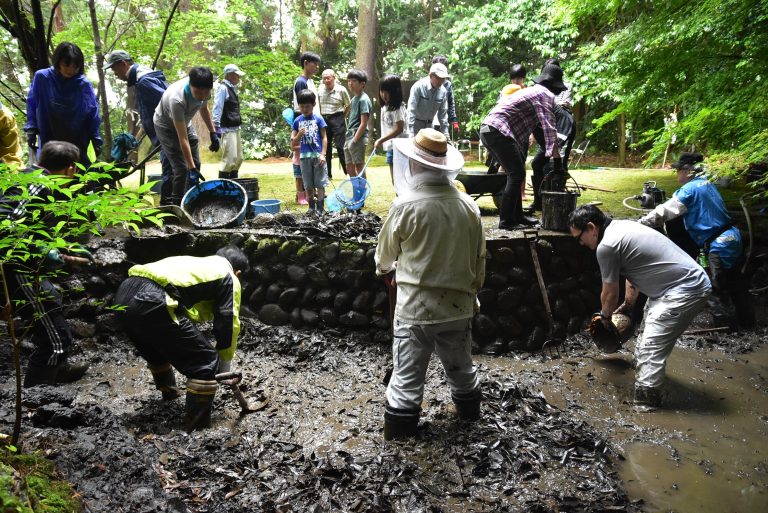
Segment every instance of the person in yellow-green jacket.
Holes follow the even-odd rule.
[[[19,139],[16,121],[12,112],[0,103],[0,163],[19,166],[22,164],[19,154]]]
[[[127,279],[122,282],[114,298],[114,304],[121,306],[118,314],[124,330],[140,354],[147,362],[156,386],[162,393],[163,399],[172,400],[179,396],[173,368],[187,377],[185,428],[189,431],[210,426],[213,400],[218,387],[215,377],[217,373],[230,371],[240,329],[239,313],[241,301],[240,275],[249,269],[248,257],[238,247],[230,245],[219,249],[215,256],[203,257],[179,256],[166,258],[155,262],[131,267]],[[194,324],[213,320],[214,347]]]

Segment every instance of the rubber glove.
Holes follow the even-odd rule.
[[[220,147],[220,142],[219,137],[216,132],[210,132],[210,135],[211,143],[209,147],[209,151],[214,152],[215,152],[219,151]]]

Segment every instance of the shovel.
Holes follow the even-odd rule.
[[[554,320],[538,256],[536,245],[538,238],[538,230],[534,229],[523,230],[524,239],[528,241],[535,270],[544,305],[548,319],[548,331],[547,338],[542,347],[542,351],[548,354],[553,358],[556,353],[559,358],[560,356],[559,346],[563,344],[563,340],[558,338],[553,338],[554,324]]]
[[[257,406],[251,405],[246,399],[239,388],[238,384],[242,381],[242,372],[227,372],[218,374],[215,376],[215,380],[219,383],[229,386],[241,409],[241,415],[245,415],[249,413],[257,412],[263,410],[268,403],[267,399]]]

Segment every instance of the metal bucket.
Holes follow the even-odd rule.
[[[231,181],[237,182],[246,192],[248,205],[251,205],[255,201],[259,200],[259,186],[257,178],[236,178]],[[249,208],[246,212],[246,218],[250,218],[254,215],[253,210]]]
[[[231,180],[225,179],[207,180],[188,190],[182,200],[181,207],[190,218],[196,227],[204,229],[220,228],[237,226],[243,222],[248,206],[247,195],[242,186]]]

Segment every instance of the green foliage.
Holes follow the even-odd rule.
[[[52,462],[40,454],[18,454],[6,448],[0,449],[0,511],[11,513],[77,513],[82,511],[82,506],[72,486],[58,477]]]
[[[654,119],[656,127],[645,133],[644,141],[652,144],[649,155],[652,160],[662,154],[674,135],[679,146],[693,144],[706,151],[727,151],[740,146],[765,127],[765,120],[768,116],[768,92],[762,83],[768,73],[768,59],[764,50],[768,45],[768,34],[764,29],[768,20],[768,4],[759,0],[705,0],[701,2],[667,1],[606,3],[593,0],[570,2],[558,0],[559,21],[577,26],[582,42],[577,51],[576,70],[571,74],[578,90],[590,101],[608,97],[618,102],[618,106],[597,121],[598,128],[610,121],[620,112],[625,112],[629,119]],[[663,119],[674,111],[679,121],[664,131]]]

